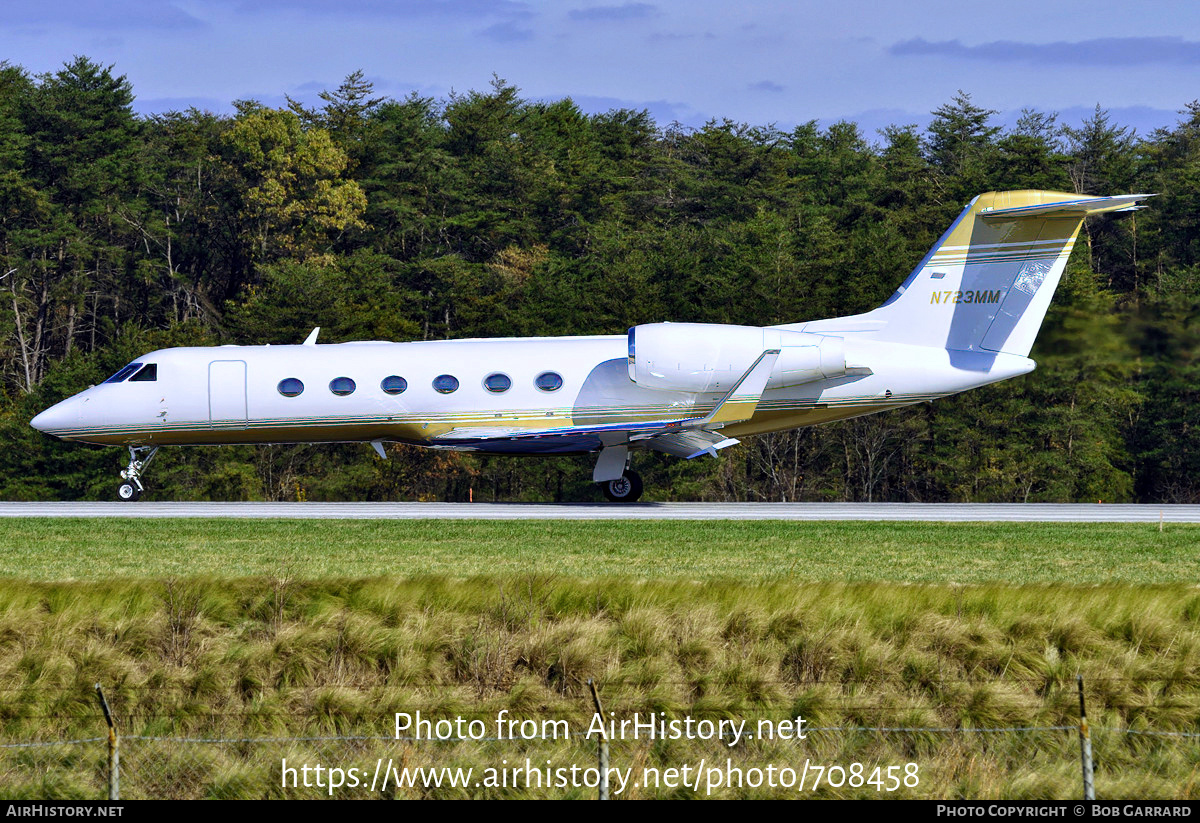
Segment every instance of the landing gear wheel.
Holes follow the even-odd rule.
[[[622,477],[602,484],[602,489],[605,496],[611,502],[629,503],[636,502],[640,497],[643,491],[643,482],[639,475],[631,470],[626,470]]]
[[[158,446],[128,446],[130,458],[128,466],[119,473],[122,481],[117,490],[118,499],[124,501],[136,501],[145,489],[140,479],[142,473],[155,456],[158,450]]]

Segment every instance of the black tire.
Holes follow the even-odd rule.
[[[610,502],[625,503],[637,502],[643,491],[643,481],[635,471],[627,470],[622,477],[616,480],[604,482],[602,488],[604,495]]]
[[[140,497],[141,491],[132,483],[127,481],[122,483],[118,486],[117,493],[118,500],[131,502],[136,500]]]

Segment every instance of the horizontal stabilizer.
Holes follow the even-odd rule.
[[[1132,194],[1114,196],[1081,198],[1073,200],[997,209],[982,209],[979,216],[989,220],[997,218],[1014,219],[1029,217],[1080,217],[1105,213],[1139,210],[1138,201],[1155,195],[1149,194]]]

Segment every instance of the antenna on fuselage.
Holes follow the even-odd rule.
[[[316,345],[320,327],[315,327],[303,342],[303,345],[308,346]]]

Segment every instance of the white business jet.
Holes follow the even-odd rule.
[[[147,353],[106,380],[36,415],[32,427],[63,439],[128,447],[130,458],[117,491],[121,500],[135,500],[143,493],[142,472],[163,445],[347,442],[369,442],[382,458],[386,441],[492,454],[537,455],[597,454],[593,476],[610,501],[637,501],[642,481],[629,467],[632,453],[646,448],[685,458],[713,455],[748,435],[819,424],[938,398],[1027,373],[1036,367],[1029,353],[1085,216],[1133,210],[1146,195],[1091,197],[1048,191],[991,192],[974,198],[889,300],[866,314],[768,327],[658,322],[631,328],[626,335],[317,344],[318,328],[301,345],[174,348]]]

